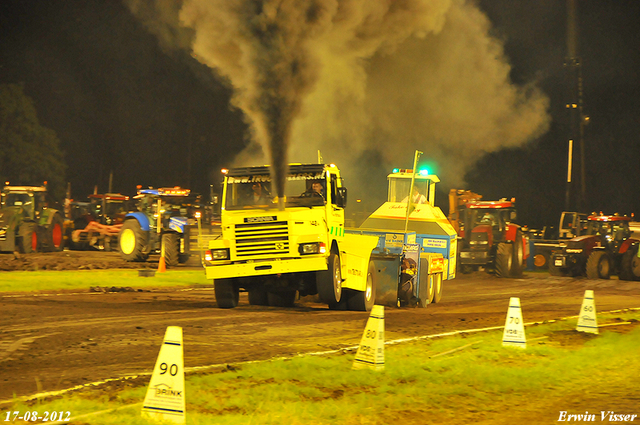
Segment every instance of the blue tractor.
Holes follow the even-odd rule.
[[[118,245],[121,257],[127,261],[144,261],[153,253],[160,253],[164,248],[164,256],[166,265],[171,266],[186,262],[190,255],[185,250],[184,236],[185,226],[194,224],[197,207],[196,197],[191,195],[189,189],[175,188],[139,189],[138,194],[133,198],[137,200],[137,211],[126,214],[118,239]]]

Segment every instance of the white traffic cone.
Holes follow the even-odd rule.
[[[142,415],[158,420],[182,424],[186,423],[185,409],[186,401],[184,379],[182,328],[175,326],[169,326],[166,331],[163,343],[156,363],[142,408]]]
[[[352,368],[355,369],[363,369],[367,368],[375,370],[384,370],[384,306],[378,305],[374,305],[371,312],[365,328],[361,342],[356,354]]]
[[[586,290],[580,311],[576,331],[598,334],[599,333],[597,321],[594,294],[593,290]]]
[[[523,348],[526,348],[526,339],[519,297],[511,297],[510,299],[508,312],[504,329],[502,345],[505,346],[511,346]]]

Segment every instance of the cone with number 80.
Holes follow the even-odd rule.
[[[384,370],[384,307],[379,305],[374,305],[369,318],[359,347],[356,354],[352,368],[355,369],[363,369]]]

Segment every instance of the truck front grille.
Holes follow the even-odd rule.
[[[236,255],[240,258],[278,254],[289,254],[288,226],[286,221],[275,221],[275,222],[241,224],[235,225],[236,249]]]

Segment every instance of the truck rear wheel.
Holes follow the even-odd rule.
[[[438,303],[440,302],[442,297],[443,283],[443,277],[442,273],[437,273],[433,275],[433,290],[432,294],[431,303]]]
[[[640,280],[640,259],[637,255],[638,251],[638,245],[632,247],[624,253],[621,262],[620,279],[632,281],[635,280]]]
[[[238,305],[239,297],[239,289],[232,279],[215,279],[214,282],[214,291],[218,307],[226,309],[234,308]]]
[[[348,298],[348,306],[349,310],[360,311],[364,311],[368,312],[371,311],[375,303],[376,295],[376,270],[374,262],[370,261],[369,263],[367,276],[366,287],[364,291],[357,291]]]
[[[269,292],[267,293],[268,303],[269,306],[278,307],[293,307],[297,293],[294,289],[293,291]]]
[[[606,252],[602,251],[594,251],[589,255],[586,266],[586,270],[587,278],[592,279],[610,279],[610,274],[611,268],[610,259]]]
[[[328,304],[331,307],[336,305],[341,301],[342,291],[342,285],[340,259],[338,254],[334,251],[332,251],[328,260],[328,270],[317,272],[316,277],[316,281],[317,291],[320,298],[321,302]]]
[[[57,213],[53,216],[52,220],[47,229],[47,233],[49,240],[49,250],[57,252],[64,250],[64,236],[63,232],[64,222],[62,216]]]
[[[31,222],[24,222],[20,227],[18,232],[20,241],[19,244],[19,251],[22,253],[28,253],[37,252],[38,245],[38,241],[37,228],[36,224]]]
[[[496,257],[495,262],[495,273],[497,277],[508,277],[510,272],[512,268],[513,256],[513,247],[511,244],[503,243],[499,243],[497,249]]]
[[[166,265],[171,266],[175,266],[179,264],[179,235],[173,232],[169,232],[162,235],[162,243],[164,247],[164,254]]]
[[[248,299],[250,305],[256,305],[265,306],[269,305],[268,295],[266,290],[263,288],[257,288],[248,288]]]

